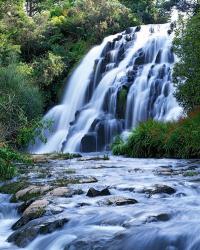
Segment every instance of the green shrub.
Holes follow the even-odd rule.
[[[35,118],[39,116],[42,112],[43,103],[42,98],[38,90],[38,88],[32,85],[29,76],[24,73],[21,66],[15,64],[11,64],[7,67],[1,67],[0,70],[0,132],[0,140],[13,140],[16,136],[21,127],[24,126],[25,120],[30,121]]]
[[[23,162],[30,163],[30,161],[28,157],[17,152],[7,147],[0,147],[0,181],[5,180],[13,178],[17,173],[17,170],[15,166],[15,162]]]
[[[176,123],[164,123],[156,121],[150,120],[146,122],[142,123],[135,129],[134,129],[126,142],[125,142],[120,138],[118,136],[112,145],[112,150],[113,154],[118,155],[125,155],[131,157],[161,157],[184,158],[200,158],[200,112],[196,113],[190,114],[188,118],[183,119]]]

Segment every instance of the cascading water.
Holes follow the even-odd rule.
[[[175,58],[172,49],[172,42],[173,34],[171,24],[164,24],[160,25],[149,25],[127,29],[127,30],[119,34],[106,38],[101,45],[94,48],[89,52],[74,73],[69,81],[62,104],[55,107],[48,112],[44,119],[50,119],[54,121],[53,132],[47,134],[48,142],[44,144],[37,143],[31,150],[36,153],[48,153],[57,151],[68,152],[82,151],[83,152],[100,151],[105,150],[112,140],[115,135],[136,126],[139,122],[147,120],[149,118],[165,121],[176,119],[180,116],[182,110],[178,105],[173,95],[174,90],[171,78],[171,74]]]

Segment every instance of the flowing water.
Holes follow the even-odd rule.
[[[29,150],[36,153],[49,153],[57,151],[68,152],[83,151],[81,152],[101,151],[108,149],[110,144],[115,136],[134,127],[140,122],[152,118],[158,120],[167,121],[177,119],[181,114],[181,109],[178,105],[173,95],[174,90],[171,76],[175,59],[172,49],[173,27],[169,24],[164,24],[160,25],[148,25],[139,27],[129,28],[125,31],[116,35],[107,37],[102,44],[92,49],[86,56],[74,72],[68,83],[62,103],[49,111],[44,118],[55,121],[51,132],[45,132],[48,139],[47,144],[38,143]]]
[[[94,183],[80,184],[71,184],[72,188],[80,188],[85,192],[81,195],[76,195],[71,198],[57,198],[57,203],[64,209],[64,213],[69,220],[63,228],[50,234],[38,236],[34,241],[25,248],[25,250],[126,250],[200,250],[200,200],[199,200],[200,188],[199,182],[200,164],[199,160],[188,161],[184,160],[156,159],[129,159],[121,157],[112,157],[111,155],[110,160],[92,160],[80,161],[75,159],[66,161],[53,161],[48,163],[47,167],[52,169],[59,175],[69,168],[75,170],[74,175],[92,176],[97,178],[98,182]],[[9,196],[5,195],[0,195],[0,250],[15,250],[20,249],[5,241],[11,233],[11,225],[18,219],[16,211],[16,206],[8,202]],[[136,199],[138,203],[130,205],[116,206],[105,205],[104,200],[115,196],[119,196]],[[172,194],[160,193],[149,195],[144,191],[156,184],[161,184],[174,188],[176,192]],[[111,193],[111,196],[101,196],[93,198],[87,197],[86,193],[90,187],[94,187],[100,190],[108,186]],[[185,173],[191,173],[191,170],[198,174],[193,176]]]

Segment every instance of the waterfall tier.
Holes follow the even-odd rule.
[[[50,119],[54,121],[52,132],[45,133],[49,141],[45,144],[38,143],[34,146],[32,151],[36,153],[67,152],[86,152],[106,150],[116,135],[137,126],[137,124],[150,118],[163,121],[175,120],[181,115],[181,109],[178,105],[173,95],[174,89],[171,77],[173,67],[175,60],[175,56],[172,50],[172,43],[173,33],[169,24],[163,24],[161,25],[148,25],[139,27],[129,28],[125,31],[116,35],[107,37],[100,46],[94,47],[86,56],[74,72],[67,85],[64,97],[61,104],[54,107],[45,115],[44,119]]]

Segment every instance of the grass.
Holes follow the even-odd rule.
[[[159,158],[163,157],[178,158],[200,158],[200,111],[190,114],[188,117],[177,122],[169,123],[164,123],[152,120],[148,120],[148,121],[140,124],[137,128],[133,130],[127,141],[123,141],[119,136],[117,137],[112,145],[112,151],[114,155],[125,155],[129,157],[136,157],[140,158],[144,157],[154,157]]]

